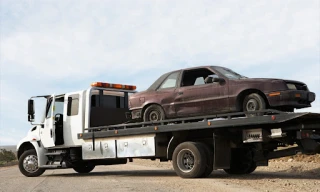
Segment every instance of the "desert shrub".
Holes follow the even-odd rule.
[[[15,154],[11,151],[9,151],[5,149],[0,149],[0,163],[1,161],[3,162],[7,162],[7,163],[11,161],[16,160],[16,158]]]

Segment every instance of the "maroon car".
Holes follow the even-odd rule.
[[[311,107],[311,102],[315,101],[315,93],[310,92],[306,84],[298,81],[277,79],[249,78],[243,76],[227,68],[218,66],[204,66],[194,68],[182,69],[170,72],[163,75],[159,78],[145,91],[136,93],[130,96],[129,105],[133,119],[143,119],[143,121],[155,121],[172,118],[202,115],[210,115],[228,112],[255,111],[266,109],[276,109],[291,112],[299,108]]]

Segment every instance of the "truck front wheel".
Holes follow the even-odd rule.
[[[176,148],[173,153],[173,160],[172,158],[173,167],[175,171],[180,177],[185,178],[197,178],[203,176],[204,173],[207,166],[207,160],[205,152],[205,150],[201,144],[194,142],[185,142],[180,144],[176,147]]]
[[[88,173],[92,171],[95,167],[95,165],[88,162],[80,162],[76,163],[73,167],[74,170],[79,173]]]
[[[19,159],[19,169],[22,174],[28,177],[36,177],[42,175],[45,171],[45,169],[41,168],[38,167],[38,158],[35,149],[31,149],[23,152]]]

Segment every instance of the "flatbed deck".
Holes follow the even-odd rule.
[[[78,138],[86,139],[103,138],[119,136],[128,136],[146,134],[181,131],[192,130],[214,129],[225,128],[234,129],[238,128],[241,129],[264,128],[281,128],[285,130],[320,129],[320,114],[307,112],[295,113],[290,113],[273,110],[265,110],[260,112],[267,114],[262,116],[246,117],[246,115],[251,113],[233,113],[205,116],[175,119],[152,122],[134,123],[122,124],[107,126],[92,127],[85,129],[86,132],[78,134]]]

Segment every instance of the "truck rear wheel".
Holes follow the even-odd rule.
[[[210,148],[207,144],[203,143],[198,143],[203,146],[203,150],[204,148],[206,155],[207,163],[204,173],[199,177],[205,178],[207,177],[212,173],[213,169],[213,156],[214,154],[212,149],[210,149]]]
[[[42,175],[45,171],[45,169],[41,168],[39,168],[38,161],[37,153],[36,153],[35,149],[29,149],[31,150],[24,151],[22,155],[20,156],[19,161],[19,169],[22,174],[28,177],[36,177]]]
[[[92,171],[95,167],[95,165],[88,162],[80,162],[76,163],[73,167],[74,170],[79,173],[88,173]]]
[[[231,154],[231,161],[230,168],[228,169],[224,169],[225,172],[229,174],[249,174],[253,172],[254,172],[257,167],[256,163],[253,160],[253,153],[251,149],[242,148],[240,149],[234,149]]]
[[[204,147],[201,144],[193,142],[186,142],[179,144],[176,148],[173,153],[173,158],[172,160],[174,169],[177,174],[178,175],[183,178],[194,178],[201,177],[204,173],[207,166],[207,160]]]

